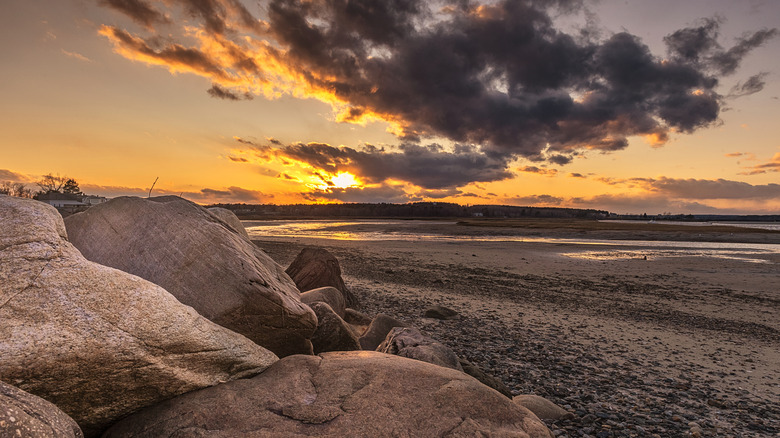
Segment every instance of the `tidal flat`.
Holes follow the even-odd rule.
[[[286,267],[304,246],[324,246],[339,259],[347,286],[361,299],[360,310],[370,316],[383,312],[410,323],[504,382],[516,394],[539,394],[575,413],[577,418],[547,424],[557,436],[774,436],[780,432],[780,304],[780,232],[763,231],[649,224],[632,228],[621,225],[535,221],[520,225],[479,220],[467,225],[441,221],[353,221],[302,223],[307,232],[278,232],[297,225],[245,223],[254,241],[279,263]],[[425,308],[436,303],[459,311],[458,319],[441,321],[422,317]]]

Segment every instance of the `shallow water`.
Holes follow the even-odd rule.
[[[560,254],[567,257],[590,260],[653,259],[673,257],[706,257],[756,263],[774,264],[769,257],[780,253],[780,245],[774,244],[629,240],[583,239],[560,238],[481,234],[472,227],[467,230],[472,234],[459,234],[454,221],[385,220],[323,221],[285,221],[242,221],[250,237],[258,239],[273,237],[292,238],[314,238],[338,240],[369,241],[448,242],[484,242],[545,243],[572,246]],[[435,226],[440,230],[442,225],[453,227],[451,232],[426,233],[426,227]]]
[[[780,223],[776,222],[738,222],[734,221],[708,222],[672,221],[668,221],[664,220],[660,221],[611,220],[603,220],[599,222],[624,223],[650,223],[658,225],[706,226],[728,226],[742,228],[749,228],[776,231],[780,231]]]

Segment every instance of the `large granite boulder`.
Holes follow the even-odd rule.
[[[377,347],[376,351],[383,353],[391,354],[422,361],[445,367],[463,371],[457,356],[451,349],[427,336],[423,335],[420,331],[415,328],[409,327],[396,327],[391,329],[384,341]]]
[[[347,307],[356,308],[359,304],[357,299],[346,286],[341,276],[341,269],[338,260],[330,252],[323,248],[315,247],[309,247],[303,249],[290,265],[286,271],[295,283],[300,291],[305,292],[309,290],[327,286],[334,287],[342,292]]]
[[[119,422],[107,431],[104,438],[122,438],[155,436],[198,437],[272,436],[285,437],[463,437],[484,436],[530,438],[552,438],[551,434],[545,425],[529,411],[463,373],[454,370],[404,358],[373,352],[334,352],[313,356],[296,355],[284,358],[258,376],[186,394],[131,416]]]
[[[328,286],[310,290],[301,294],[301,301],[310,306],[316,302],[322,302],[328,304],[332,309],[340,318],[344,318],[346,309],[345,305],[345,301],[342,294],[338,289]]]
[[[248,240],[251,240],[245,228],[238,217],[230,210],[224,208],[218,207],[213,207],[208,209],[209,212],[221,220],[229,226],[234,230],[240,235]]]
[[[0,382],[0,437],[25,437],[48,438],[83,438],[83,434],[77,423],[53,404],[43,399],[28,393],[10,385]]]
[[[349,351],[361,349],[357,334],[348,323],[339,317],[327,303],[319,302],[313,302],[311,307],[317,316],[318,320],[318,326],[312,338],[313,347],[315,354],[331,351]]]
[[[363,334],[359,339],[359,341],[363,350],[375,350],[383,342],[390,330],[396,327],[407,327],[409,325],[388,315],[380,313],[371,322],[371,323]]]
[[[95,435],[117,419],[137,410],[183,393],[237,378],[253,376],[278,360],[274,354],[240,335],[207,320],[160,287],[133,275],[88,261],[66,239],[66,231],[61,217],[53,207],[37,201],[0,196],[0,366],[0,376],[8,383],[52,402],[78,422],[86,436]]]
[[[204,208],[179,197],[168,196],[149,199],[130,197],[116,198],[69,217],[65,221],[71,242],[90,260],[134,274],[163,287],[183,303],[188,305],[210,320],[241,334],[281,356],[297,353],[312,353],[310,338],[316,328],[316,317],[309,307],[301,302],[298,290],[285,271],[266,254],[234,229]]]

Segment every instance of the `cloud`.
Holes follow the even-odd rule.
[[[567,164],[579,150],[615,151],[627,147],[629,136],[645,135],[662,144],[673,131],[688,133],[716,122],[724,99],[716,90],[722,76],[734,73],[747,54],[778,34],[774,28],[746,34],[728,49],[718,43],[720,21],[712,20],[667,35],[668,59],[660,59],[637,37],[625,31],[602,37],[591,29],[572,36],[555,27],[554,17],[582,12],[581,1],[508,0],[484,2],[459,1],[439,11],[431,3],[406,0],[368,1],[293,1],[271,0],[262,6],[264,22],[257,19],[237,0],[166,0],[172,15],[181,10],[187,19],[177,19],[185,29],[185,41],[197,41],[195,46],[167,34],[141,38],[116,27],[104,26],[101,31],[124,57],[177,71],[203,75],[222,88],[210,91],[238,96],[248,92],[275,98],[285,93],[300,97],[313,97],[333,105],[341,121],[359,123],[375,118],[391,123],[396,134],[407,143],[438,135],[457,143],[478,145],[481,152],[492,161],[539,157],[560,165]],[[737,93],[751,93],[763,88],[761,73],[740,84]],[[122,11],[136,18],[135,8]]]
[[[748,171],[740,173],[742,174],[749,175],[763,174],[770,172],[780,172],[780,153],[776,153],[770,161],[765,163],[760,164],[750,167]]]
[[[576,208],[589,208],[605,210],[621,214],[660,214],[666,212],[678,214],[713,214],[727,212],[722,209],[693,201],[669,199],[663,196],[643,194],[603,194],[585,198],[581,197],[569,198],[565,205]],[[735,213],[743,213],[743,210]]]
[[[83,55],[80,54],[75,52],[71,52],[61,48],[61,52],[67,56],[81,61],[88,62],[92,62],[92,60]]]
[[[35,180],[29,176],[24,175],[7,169],[0,169],[0,181],[17,182],[26,183],[30,183]]]
[[[532,173],[549,176],[553,176],[557,175],[558,171],[557,169],[551,169],[541,168],[534,166],[526,166],[516,169],[521,172]]]
[[[576,178],[586,179],[588,177],[579,173],[571,173],[570,172],[569,177]]]
[[[169,23],[171,21],[165,15],[157,10],[144,0],[100,0],[100,4],[107,6],[120,12],[130,17],[133,21],[146,27],[152,29],[155,24]]]
[[[114,45],[116,52],[128,58],[144,62],[149,64],[163,66],[173,73],[185,72],[192,73],[217,80],[230,81],[230,75],[222,69],[218,61],[212,58],[205,52],[196,48],[189,48],[179,44],[171,44],[158,49],[153,48],[150,42],[129,33],[116,27],[102,25],[98,32],[109,39]]]
[[[326,190],[315,190],[311,192],[304,193],[303,196],[308,200],[316,202],[320,202],[324,200],[331,201],[351,202],[360,203],[403,203],[415,201],[419,199],[409,195],[402,186],[393,186],[385,184],[375,187],[359,187],[337,188],[330,188]]]
[[[602,177],[597,180],[613,186],[623,186],[643,189],[650,193],[673,199],[690,199],[703,200],[726,199],[737,200],[741,199],[754,200],[780,200],[780,184],[753,185],[744,182],[721,179],[714,180],[667,178],[669,177],[616,179]],[[780,153],[775,156],[778,165],[780,165]],[[773,163],[767,163],[771,169]]]
[[[237,101],[240,100],[252,100],[253,96],[248,93],[239,94],[233,91],[227,89],[217,84],[212,84],[212,87],[207,90],[207,92],[210,96],[221,99]]]
[[[190,198],[197,201],[205,201],[211,203],[220,202],[233,203],[246,202],[251,203],[262,202],[266,202],[273,197],[273,195],[265,194],[261,191],[246,189],[234,186],[229,187],[221,190],[217,189],[205,188],[196,193],[187,192]]]
[[[512,205],[531,206],[559,206],[563,204],[564,198],[544,194],[542,195],[534,195],[508,198],[505,200]]]
[[[764,79],[769,73],[763,72],[752,76],[744,82],[740,82],[732,88],[727,97],[732,98],[741,97],[761,92],[766,84]]]
[[[155,186],[152,192],[152,196],[159,196],[170,195],[179,196],[202,204],[221,203],[237,203],[241,202],[252,203],[257,203],[268,202],[273,199],[273,195],[254,190],[233,186],[221,189],[205,188],[194,191],[183,191],[167,189]],[[149,188],[144,188],[121,186],[111,186],[97,185],[89,183],[84,183],[79,186],[85,193],[103,196],[110,198],[121,196],[130,196],[147,197],[149,193]]]
[[[717,41],[722,20],[716,18],[702,19],[699,27],[690,27],[676,31],[664,38],[669,54],[675,59],[701,66],[722,75],[727,75],[735,72],[744,57],[752,50],[762,45],[777,35],[778,29],[763,29],[739,38],[734,46],[725,50]]]
[[[247,162],[250,161],[246,158],[242,157],[228,156],[228,159],[234,162]]]
[[[391,180],[405,181],[425,189],[445,189],[463,186],[473,182],[484,182],[497,181],[509,178],[513,175],[507,169],[507,162],[499,158],[493,158],[473,147],[460,145],[451,152],[436,144],[422,146],[414,144],[403,144],[393,151],[367,145],[362,151],[345,146],[335,147],[322,143],[295,143],[275,150],[279,156],[305,164],[315,169],[333,175],[343,172],[348,172],[371,184],[376,184]]]

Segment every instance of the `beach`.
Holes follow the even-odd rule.
[[[293,234],[276,233],[244,222],[254,241],[282,266],[287,266],[304,246],[324,246],[339,259],[346,284],[361,301],[360,311],[372,316],[382,312],[408,322],[504,382],[514,394],[539,394],[577,414],[575,419],[547,423],[556,436],[774,436],[780,432],[780,286],[780,237],[778,233],[682,227],[630,229],[620,226],[543,226],[543,220],[531,227],[433,221],[391,222],[354,221],[320,226],[317,232]],[[459,311],[459,319],[442,321],[423,317],[424,310],[435,303]],[[689,248],[665,247],[666,242],[692,242]]]

